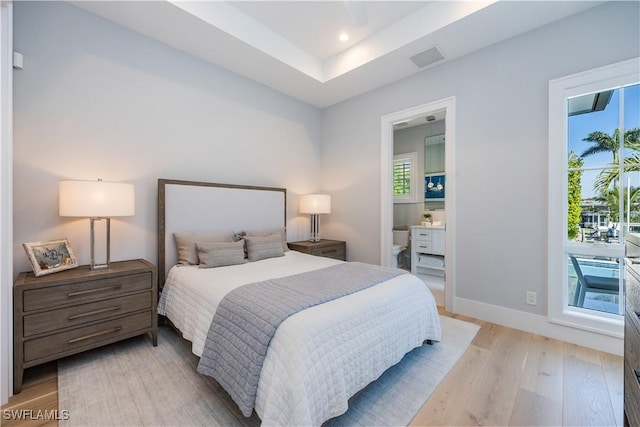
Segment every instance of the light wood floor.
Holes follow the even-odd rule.
[[[474,425],[623,426],[623,359],[620,357],[482,321],[441,311],[441,314],[480,324],[481,328],[470,346],[413,419],[411,426],[444,425]],[[2,426],[58,426],[56,421],[25,421],[7,420],[5,410],[58,410],[56,362],[26,370],[23,392],[15,396],[3,407]]]
[[[443,425],[457,425],[586,426],[623,426],[623,358],[583,347],[482,321],[463,316],[451,315],[441,311],[442,314],[479,324],[481,328],[469,347],[458,362],[443,380],[412,421],[412,426]]]

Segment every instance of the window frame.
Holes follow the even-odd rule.
[[[567,241],[567,202],[568,114],[567,99],[584,94],[638,83],[640,79],[640,57],[549,81],[549,113],[548,158],[549,170],[548,193],[548,318],[550,322],[616,337],[622,337],[624,333],[624,317],[569,306],[566,282],[568,275],[568,264],[566,259],[569,252],[585,255],[599,255],[604,249],[596,243],[575,243]],[[613,245],[605,251],[624,260],[624,245]]]
[[[418,203],[418,194],[421,194],[417,191],[418,185],[418,153],[416,152],[407,153],[394,155],[393,162],[393,170],[395,170],[395,165],[399,163],[409,163],[410,173],[410,183],[409,194],[398,196],[394,194],[394,203]],[[393,176],[393,181],[395,181],[395,176]]]

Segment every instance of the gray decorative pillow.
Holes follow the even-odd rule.
[[[232,242],[232,232],[176,232],[174,235],[178,257],[177,265],[195,265],[199,263],[199,260],[196,248],[196,242],[204,243],[205,242]]]
[[[197,254],[199,258],[199,268],[209,268],[241,264],[245,262],[244,243],[243,241],[238,241],[236,242],[214,242],[196,243]]]
[[[284,253],[280,233],[263,236],[251,236],[247,235],[244,239],[246,246],[248,258],[249,261],[256,261],[269,258],[284,256]]]
[[[269,236],[274,234],[278,234],[283,247],[283,251],[285,252],[289,251],[286,239],[286,227],[279,227],[277,228],[266,229],[252,230],[247,230],[243,232],[239,233],[234,233],[240,235],[238,234],[244,233],[243,237],[246,236],[255,236],[262,237]]]

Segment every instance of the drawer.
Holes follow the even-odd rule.
[[[49,358],[57,358],[56,355],[82,348],[90,348],[99,346],[104,342],[110,340],[114,341],[118,336],[125,335],[140,330],[148,329],[152,327],[152,311],[139,313],[87,326],[64,332],[26,341],[24,344],[24,363],[46,357]]]
[[[625,337],[624,360],[629,364],[632,369],[640,370],[640,332],[637,327],[638,317],[634,312],[627,312],[625,318]]]
[[[625,360],[624,367],[624,406],[626,415],[627,415],[630,426],[640,426],[640,384],[638,376],[634,370]]]
[[[637,265],[627,266],[626,270],[625,280],[626,278],[625,288],[625,292],[626,310],[631,311],[640,312],[640,282],[636,276],[631,270],[636,271]]]
[[[24,336],[26,337],[42,333],[75,326],[93,321],[105,319],[147,309],[150,310],[152,306],[152,291],[146,291],[137,294],[107,299],[85,304],[73,306],[24,316]]]
[[[433,230],[421,229],[419,230],[414,230],[412,237],[414,239],[421,242],[424,241],[432,241],[433,237]]]
[[[104,298],[138,290],[152,289],[152,273],[141,273],[139,274],[122,276],[76,283],[59,286],[25,290],[23,308],[25,312],[29,311],[85,302],[94,300],[100,298]]]
[[[417,240],[415,243],[415,250],[416,252],[425,253],[432,253],[433,251],[433,246],[432,242],[428,241],[423,241]]]
[[[310,254],[313,255],[343,260],[346,258],[345,248],[344,245],[337,245],[333,246],[328,246],[316,248],[311,248]]]

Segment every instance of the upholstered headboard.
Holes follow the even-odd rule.
[[[286,189],[282,188],[251,186],[190,181],[158,179],[158,270],[159,290],[163,287],[168,271],[177,262],[177,253],[173,236],[174,232],[225,231],[238,231],[250,229],[286,227]]]

